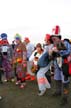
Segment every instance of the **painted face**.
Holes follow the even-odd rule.
[[[57,37],[52,37],[52,38],[53,43],[57,43],[61,40]]]
[[[21,42],[19,41],[21,40],[17,39],[15,40],[16,44],[19,44]]]
[[[30,42],[28,40],[24,40],[24,43],[27,44]]]

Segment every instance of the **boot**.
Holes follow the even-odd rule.
[[[61,105],[64,106],[68,103],[68,99],[69,89],[69,83],[65,83],[64,85],[63,83],[63,88],[62,93],[63,91],[62,96]]]
[[[55,84],[56,87],[55,88],[56,90],[53,94],[54,97],[59,96],[61,95],[62,89],[62,84],[61,80],[59,80],[55,82],[56,86]]]
[[[45,94],[46,90],[47,89],[40,91],[40,93],[38,93],[38,96],[43,96]]]

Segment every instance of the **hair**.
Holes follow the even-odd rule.
[[[51,38],[49,40],[52,45],[53,43],[53,42]]]
[[[42,46],[39,42],[38,44],[37,42],[36,47],[38,47],[42,48]]]
[[[41,43],[37,43],[36,45],[36,49],[38,47],[42,49],[40,50],[43,50],[42,47]]]
[[[55,36],[57,35],[51,35],[51,40],[53,36],[54,37],[58,37],[61,41],[62,36],[61,35]]]
[[[68,41],[66,42],[70,43],[69,39],[65,38],[64,41]]]

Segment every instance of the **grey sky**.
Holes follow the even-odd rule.
[[[71,32],[71,0],[0,0],[0,32],[3,33],[1,32],[6,32],[8,33],[8,37],[10,41],[14,39],[13,38],[15,34],[16,33],[20,33],[20,35],[21,33],[23,40],[25,36],[30,37],[30,39],[34,42],[43,41],[44,39],[44,37],[46,33],[50,33],[51,35],[51,31],[53,27],[57,24],[60,25],[61,29],[61,33],[64,39],[64,37],[66,37],[70,38]]]

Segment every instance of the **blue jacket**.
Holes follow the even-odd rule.
[[[40,67],[46,67],[49,63],[49,57],[48,52],[47,52],[43,53],[43,54],[39,59],[37,65]]]
[[[65,41],[64,40],[65,47],[66,45],[66,50],[62,50],[59,52],[62,57],[67,56],[70,54],[71,50],[71,46],[69,42]]]

